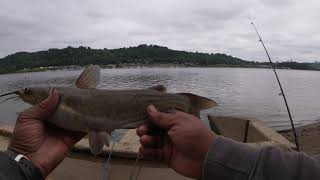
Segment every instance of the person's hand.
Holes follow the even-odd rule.
[[[9,150],[25,155],[38,168],[41,173],[43,177],[46,177],[55,167],[59,165],[69,152],[75,143],[82,139],[85,135],[84,133],[74,132],[68,131],[55,127],[44,122],[45,120],[50,118],[50,117],[55,111],[59,101],[59,95],[56,90],[52,90],[47,98],[39,104],[31,108],[30,108],[19,114],[8,149]]]
[[[164,136],[159,136],[149,135],[152,133],[152,129],[146,125],[142,125],[137,129],[137,133],[140,137],[140,142],[142,145],[139,152],[146,158],[163,161],[180,174],[193,178],[201,178],[204,160],[210,145],[212,144],[215,138],[214,133],[207,128],[205,126],[197,117],[180,111],[176,111],[169,113],[160,112],[151,104],[147,109],[150,118],[153,123],[160,128],[165,131]]]

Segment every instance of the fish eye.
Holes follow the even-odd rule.
[[[31,90],[29,88],[25,88],[24,90],[24,94],[31,94]]]

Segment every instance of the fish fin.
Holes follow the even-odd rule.
[[[104,134],[105,132],[100,131],[90,130],[88,134],[89,137],[89,141],[90,149],[92,153],[92,154],[97,155],[100,153],[105,143],[105,138],[104,140],[105,134]]]
[[[214,101],[210,99],[203,97],[190,93],[179,93],[177,94],[183,95],[189,98],[191,105],[194,109],[196,111],[198,111],[211,108],[218,105],[217,104],[215,101]]]
[[[166,92],[166,87],[163,85],[157,85],[155,86],[150,87],[147,89],[154,90],[161,92]]]
[[[110,145],[111,137],[108,133],[104,131],[100,131],[99,134],[100,137],[103,141],[106,146],[109,146]]]
[[[92,89],[96,88],[99,83],[100,79],[100,67],[97,65],[89,65],[81,74],[78,78],[75,83],[75,86],[82,89]]]

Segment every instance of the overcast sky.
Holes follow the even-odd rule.
[[[116,48],[134,46],[141,44],[153,44],[166,46],[172,49],[213,53],[224,53],[248,60],[267,61],[266,56],[250,23],[254,21],[260,32],[274,60],[282,60],[309,61],[320,60],[320,0],[314,0],[192,0],[113,0],[19,0],[0,0],[0,58],[18,51],[34,51],[45,50],[49,48],[62,48],[68,46],[89,46],[93,48]]]

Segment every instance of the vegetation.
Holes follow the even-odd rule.
[[[85,47],[81,46],[77,48],[69,47],[62,49],[50,49],[46,51],[32,52],[33,53],[25,52],[21,52],[15,53],[4,58],[0,59],[0,73],[7,73],[21,71],[25,71],[47,67],[53,67],[76,65],[82,66],[90,64],[123,66],[128,64],[141,65],[152,65],[171,64],[187,66],[225,66],[248,67],[264,67],[268,64],[250,61],[246,61],[241,59],[220,53],[214,54],[180,51],[168,49],[168,48],[155,45],[149,45],[143,44],[136,47],[123,48],[117,49],[92,49],[89,47]],[[280,68],[303,69],[312,70],[320,70],[320,63],[299,63],[290,61],[292,62],[284,62],[276,64]]]
[[[320,68],[320,64],[319,62],[309,63],[300,63],[292,61],[286,61],[288,62],[283,62],[277,63],[277,66],[281,68],[285,68],[305,70],[318,70],[319,72]]]

